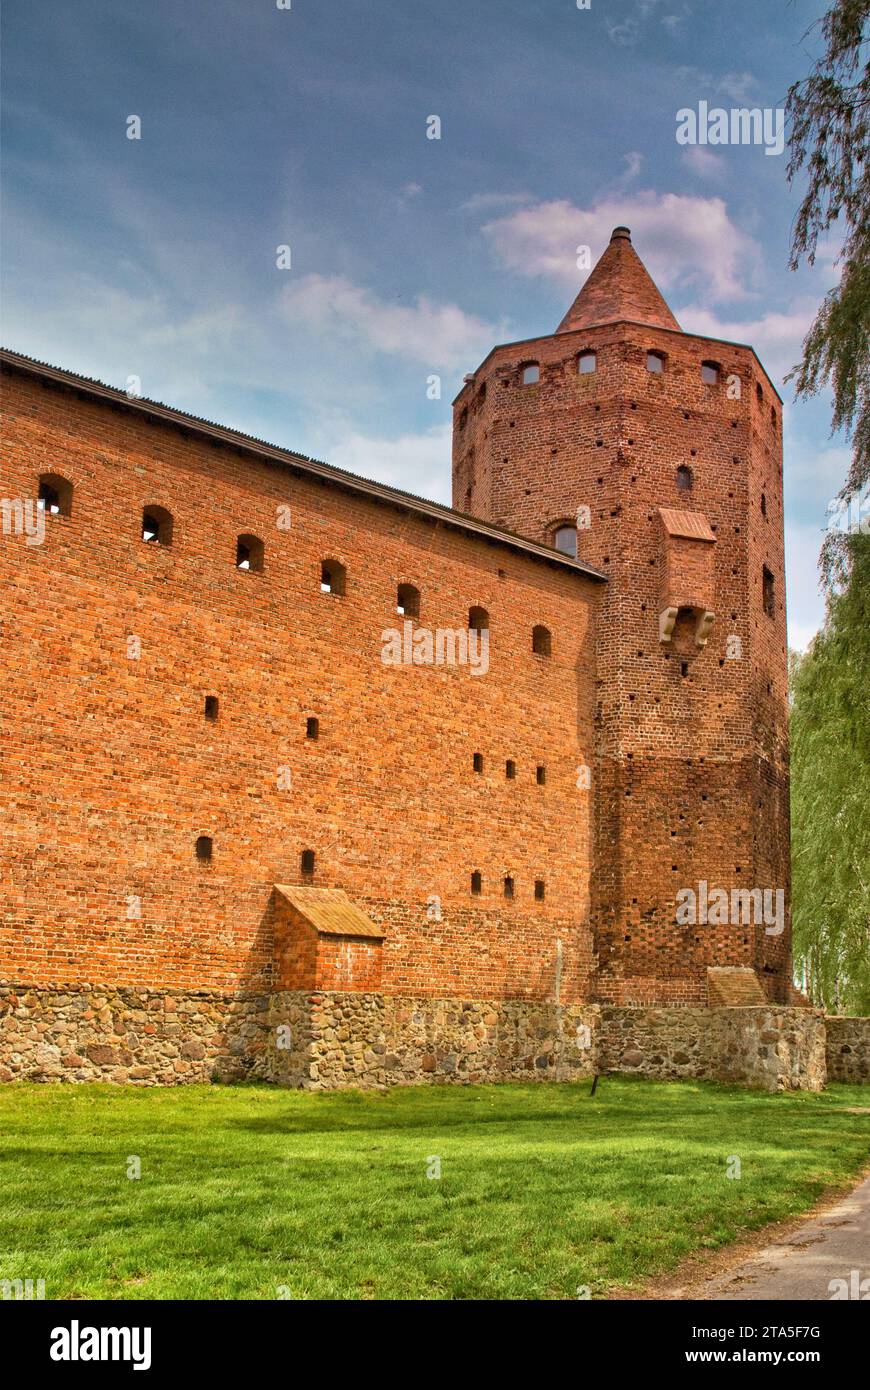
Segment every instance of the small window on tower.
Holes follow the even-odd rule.
[[[677,490],[684,491],[692,490],[693,482],[692,470],[686,465],[681,465],[676,472]]]
[[[206,719],[210,721],[216,721],[218,717],[219,707],[218,697],[210,695],[205,697],[204,708],[204,714]]]
[[[306,738],[316,741],[319,737],[319,719],[316,717],[308,717],[306,721]]]
[[[529,363],[522,367],[522,384],[525,385],[537,383],[540,378],[540,371],[538,363]]]
[[[301,852],[300,861],[300,868],[302,877],[311,877],[314,875],[315,863],[315,852],[310,849],[306,849]]]
[[[505,876],[504,881],[504,897],[513,900],[515,893],[513,877]]]
[[[569,525],[564,525],[557,528],[554,535],[554,547],[564,554],[576,558],[577,554],[577,532],[576,527]]]
[[[473,754],[473,769],[475,773],[482,773],[484,769],[484,762],[483,755],[479,752]]]
[[[552,655],[552,637],[549,629],[541,625],[537,625],[533,628],[532,639],[532,648],[534,653],[540,655],[548,657]]]
[[[471,875],[471,891],[472,895],[480,895],[482,890],[482,876],[480,871],[473,871]]]
[[[536,769],[536,781],[538,785],[546,785],[546,765],[538,765]]]
[[[647,370],[652,373],[659,374],[663,373],[664,369],[664,357],[660,353],[648,351],[646,361]]]
[[[719,368],[717,364],[712,362],[707,361],[701,363],[701,379],[705,384],[714,385],[718,384],[719,378]]]
[[[580,353],[578,357],[578,374],[590,374],[596,372],[597,368],[597,354],[593,351],[586,351]]]
[[[763,566],[763,610],[766,615],[771,618],[775,618],[775,584],[774,575],[767,566]]]
[[[534,889],[534,897],[536,901],[543,901],[545,897],[545,882],[542,880],[535,880]]]
[[[202,835],[198,837],[195,844],[196,858],[202,862],[211,862],[213,855],[213,842],[211,837]]]
[[[516,778],[516,763],[512,760],[507,760],[505,766],[505,774],[507,779],[512,780]]]

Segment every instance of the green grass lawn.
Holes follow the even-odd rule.
[[[758,1226],[803,1211],[827,1186],[846,1183],[868,1161],[870,1115],[849,1114],[847,1106],[870,1105],[870,1088],[832,1086],[823,1094],[770,1095],[700,1083],[659,1083],[605,1077],[592,1099],[587,1084],[399,1088],[386,1093],[303,1093],[256,1086],[151,1089],[17,1084],[0,1087],[0,1278],[45,1278],[47,1298],[276,1298],[282,1285],[296,1298],[575,1298],[584,1284],[595,1298],[670,1268],[694,1248],[715,1248]],[[743,1164],[739,1181],[725,1176],[732,1154]],[[129,1156],[141,1160],[141,1178],[127,1178]],[[441,1162],[441,1178],[429,1177],[435,1155]]]

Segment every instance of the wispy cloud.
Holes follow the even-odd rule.
[[[731,221],[723,199],[649,192],[610,196],[585,209],[563,200],[535,204],[490,222],[482,229],[503,262],[521,274],[546,277],[567,288],[577,284],[576,246],[589,244],[596,255],[605,248],[614,225],[630,224],[635,242],[651,273],[661,287],[694,287],[697,294],[713,301],[740,298],[747,294],[759,262],[759,250],[755,242]]]

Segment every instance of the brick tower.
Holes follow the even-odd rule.
[[[457,397],[454,418],[453,503],[458,509],[555,547],[575,552],[608,574],[597,623],[596,747],[576,749],[592,769],[595,834],[591,919],[597,962],[597,999],[619,1004],[708,1002],[712,967],[741,967],[746,997],[790,1002],[787,668],[784,590],[781,401],[751,347],[683,333],[631,244],[629,229],[619,226],[555,334],[494,348]]]

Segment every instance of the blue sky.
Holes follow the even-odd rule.
[[[786,511],[791,641],[803,647],[822,617],[815,566],[827,503],[843,483],[849,451],[828,435],[828,399],[796,406],[781,378],[795,361],[819,300],[835,279],[836,241],[823,247],[814,270],[787,271],[790,228],[800,194],[785,184],[786,156],[767,156],[761,146],[679,146],[675,112],[688,105],[781,107],[789,83],[807,72],[819,43],[805,33],[826,7],[820,0],[592,0],[588,11],[571,0],[292,0],[288,10],[271,0],[79,0],[72,6],[5,0],[2,339],[7,346],[119,386],[137,374],[145,395],[441,501],[450,496],[450,400],[492,344],[553,331],[583,280],[574,251],[585,242],[599,255],[621,221],[685,329],[752,343],[785,397]],[[442,376],[442,399],[427,399],[427,377]],[[430,114],[442,120],[441,140],[425,138]],[[141,140],[126,138],[128,116],[141,117]],[[275,265],[280,245],[291,247],[291,269]]]

